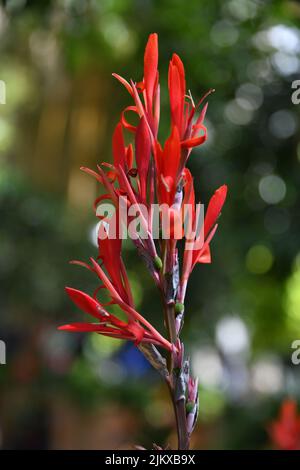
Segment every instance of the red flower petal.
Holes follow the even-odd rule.
[[[227,195],[227,187],[228,186],[224,185],[218,188],[210,200],[207,211],[206,212],[204,224],[204,237],[205,239],[216,222],[219,216]]]
[[[85,323],[78,322],[74,323],[68,324],[58,327],[58,330],[73,332],[99,332],[103,328],[102,325],[93,323]]]
[[[136,131],[136,126],[133,125],[128,122],[125,117],[125,113],[129,111],[130,111],[134,112],[138,114],[137,107],[135,106],[128,106],[122,111],[121,118],[122,125],[130,132],[135,133]]]
[[[122,83],[130,94],[132,97],[133,95],[133,93],[131,85],[128,82],[128,81],[119,75],[115,73],[112,73],[112,77],[113,76],[121,83]]]
[[[133,163],[133,148],[131,143],[127,148],[126,151],[126,162],[128,170],[132,169]]]
[[[119,122],[116,127],[113,135],[112,144],[113,151],[114,163],[115,168],[118,168],[120,164],[124,169],[126,155],[125,151],[125,147],[121,122]]]
[[[136,159],[137,166],[139,175],[141,197],[144,202],[146,200],[147,180],[148,171],[150,159],[151,145],[151,141],[147,124],[144,117],[142,117],[139,125],[137,128],[135,141]]]
[[[156,33],[152,33],[149,37],[145,50],[144,59],[144,80],[147,97],[147,103],[148,111],[152,111],[152,105],[157,74],[158,58],[158,37]]]
[[[64,288],[71,299],[75,304],[77,306],[86,313],[91,315],[98,319],[103,319],[103,314],[101,314],[101,307],[99,303],[87,294],[79,290],[68,287]]]
[[[206,134],[199,137],[197,137],[185,140],[181,142],[181,146],[184,148],[192,148],[198,146],[202,144],[206,141],[207,137]]]
[[[121,264],[121,255],[122,239],[119,235],[119,211],[116,211],[111,218],[105,218],[105,225],[99,227],[102,229],[101,238],[98,238],[99,250],[99,255],[110,277],[112,283],[123,300],[127,302],[132,293],[126,291],[123,282]]]
[[[181,137],[183,137],[184,131],[183,127],[184,113],[184,104],[186,91],[185,76],[184,68],[183,64],[181,60],[177,54],[173,54],[169,67],[168,81],[170,100],[171,113],[172,121],[173,125],[178,127]]]
[[[202,249],[199,253],[196,262],[199,263],[207,263],[207,264],[211,263],[211,256],[210,247],[208,243],[204,244]]]
[[[286,399],[281,406],[280,415],[277,421],[273,421],[268,427],[268,429],[270,436],[277,448],[284,450],[300,450],[300,415],[297,414],[297,404],[294,400],[290,399]]]

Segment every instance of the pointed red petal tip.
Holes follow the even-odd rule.
[[[72,324],[64,324],[66,325],[62,325],[58,327],[57,326],[57,330],[61,331],[74,332],[78,332],[80,331],[79,327],[76,327]]]
[[[85,293],[79,290],[73,288],[67,287],[65,289],[68,295],[75,305],[85,312],[97,318],[97,319],[102,318],[102,317],[99,312],[99,303],[96,301],[91,297]]]
[[[116,73],[112,73],[112,76],[116,78],[120,83],[124,85],[124,86],[130,94],[132,97],[133,95],[133,91],[131,86],[127,80],[126,80],[122,77]]]
[[[209,244],[206,244],[201,251],[198,256],[197,261],[198,263],[209,264],[211,263],[211,253],[210,249]]]
[[[228,188],[226,184],[223,185],[217,189],[216,194],[217,192],[220,197],[220,201],[222,204],[223,205],[225,201],[227,194]]]
[[[209,203],[205,218],[204,225],[204,233],[205,239],[214,225],[221,211],[225,201],[227,193],[227,185],[223,185],[216,190]]]
[[[157,68],[158,56],[158,34],[156,33],[151,33],[148,38],[148,40],[145,49],[145,53],[144,57],[145,59],[150,61],[152,66],[156,66]],[[145,66],[147,65],[149,64],[145,64]]]
[[[178,54],[174,53],[173,53],[171,61],[172,65],[178,68],[178,71],[180,75],[182,81],[181,83],[185,85],[185,72],[183,63],[181,59]]]
[[[57,329],[61,331],[76,332],[97,332],[101,331],[101,324],[89,323],[84,323],[78,322],[76,323],[66,324],[58,327]]]
[[[144,60],[144,76],[145,86],[148,97],[149,105],[153,98],[153,94],[157,75],[158,57],[158,37],[157,33],[153,33],[149,35],[147,44],[145,49]]]

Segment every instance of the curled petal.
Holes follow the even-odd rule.
[[[107,200],[112,201],[111,195],[109,194],[105,194],[96,198],[94,202],[93,207],[97,216],[97,208],[100,202]],[[102,216],[98,215],[99,218],[103,218],[105,216]]]
[[[128,122],[125,117],[125,113],[129,111],[131,111],[138,114],[138,112],[136,106],[128,106],[122,111],[121,118],[122,125],[129,131],[133,133],[137,132],[136,131],[136,126],[133,125]]]

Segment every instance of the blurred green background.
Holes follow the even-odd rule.
[[[211,87],[217,90],[210,98],[207,119],[209,140],[191,155],[189,166],[194,173],[197,196],[204,204],[218,186],[227,182],[229,194],[212,247],[213,264],[197,266],[188,289],[184,341],[200,383],[200,418],[192,443],[193,448],[238,449],[271,447],[265,426],[277,415],[280,402],[288,395],[300,400],[300,367],[291,363],[291,343],[300,337],[300,260],[299,241],[300,163],[299,106],[291,102],[291,82],[300,76],[300,3],[296,1],[238,0],[98,0],[10,0],[0,4],[0,78],[6,85],[6,104],[0,104],[0,338],[6,343],[7,365],[0,365],[0,447],[13,448],[130,449],[135,443],[150,448],[152,442],[174,444],[173,419],[165,387],[132,345],[94,335],[69,334],[57,331],[56,327],[64,322],[84,320],[84,314],[72,307],[64,292],[64,284],[92,292],[96,281],[84,270],[68,264],[69,259],[84,259],[95,254],[95,221],[91,204],[101,189],[78,169],[82,165],[93,167],[99,162],[111,159],[111,135],[123,107],[131,103],[129,95],[111,76],[112,71],[137,80],[142,79],[143,51],[149,32],[159,33],[162,104],[161,139],[166,137],[169,124],[167,85],[168,61],[175,50],[182,58],[186,67],[187,83],[195,99]],[[162,324],[159,297],[148,276],[128,241],[125,256],[139,310],[158,325]]]

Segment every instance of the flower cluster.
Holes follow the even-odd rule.
[[[300,414],[297,413],[297,403],[292,399],[286,399],[281,406],[280,415],[278,419],[270,424],[268,428],[269,434],[273,443],[277,449],[284,450],[300,450]]]
[[[196,104],[186,86],[184,66],[178,55],[174,54],[169,64],[168,81],[171,121],[170,133],[164,144],[159,142],[158,135],[160,116],[160,89],[158,67],[158,34],[151,34],[145,49],[144,62],[144,77],[140,82],[128,81],[117,74],[112,74],[126,89],[134,102],[123,110],[114,132],[112,142],[113,162],[99,164],[96,171],[86,168],[81,169],[91,175],[104,187],[105,194],[99,197],[95,203],[96,214],[100,218],[98,258],[86,263],[75,261],[95,274],[102,283],[92,297],[76,289],[67,288],[67,292],[73,302],[85,312],[97,319],[97,323],[84,323],[65,325],[61,329],[71,331],[93,331],[103,335],[133,341],[167,380],[174,399],[177,423],[181,429],[181,448],[188,448],[187,442],[195,423],[198,405],[198,394],[197,381],[189,375],[189,363],[183,358],[183,345],[179,338],[184,316],[184,304],[188,280],[196,264],[211,262],[210,244],[217,228],[217,222],[226,197],[227,189],[225,185],[216,190],[207,207],[203,223],[199,229],[199,212],[196,207],[193,179],[187,165],[192,149],[203,144],[208,137],[204,121],[208,105],[204,103],[211,90]],[[140,225],[145,236],[140,236],[137,232],[132,238],[139,254],[143,259],[162,295],[165,321],[169,339],[164,338],[135,308],[129,280],[121,254],[122,242],[121,237],[111,237],[112,224],[119,225],[124,231],[129,230],[133,206],[138,214]],[[161,235],[158,239],[154,236],[152,206],[158,203],[162,209],[160,215],[160,227]],[[108,201],[116,208],[112,216],[98,215],[97,209],[104,201]],[[126,315],[128,321],[122,321],[107,310],[112,303],[118,305]],[[105,289],[111,300],[106,304],[98,297]],[[186,206],[190,207],[188,221],[184,225],[182,215]],[[159,346],[168,352],[168,360],[162,357],[155,346]],[[179,260],[177,243],[183,244],[183,260]],[[137,126],[130,122],[129,113],[137,115]],[[131,134],[133,138],[129,145],[125,144],[125,133]],[[163,224],[164,216],[169,219],[167,234]],[[120,208],[125,203],[126,219],[122,217]]]

